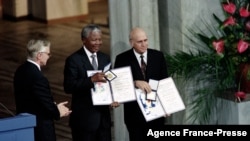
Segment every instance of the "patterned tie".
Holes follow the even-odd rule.
[[[143,57],[145,56],[141,55],[140,58],[141,56],[141,70],[145,81],[146,77],[146,62],[145,64]]]
[[[96,70],[98,69],[97,63],[95,57],[97,56],[93,54],[91,55],[92,61],[92,65],[95,71]]]

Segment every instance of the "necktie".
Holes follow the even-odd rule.
[[[145,64],[143,57],[145,56],[142,55],[140,56],[141,60],[141,69],[144,79],[146,78],[146,62]]]
[[[95,71],[96,70],[98,69],[97,63],[95,57],[97,56],[93,54],[91,55],[92,61],[92,65]]]

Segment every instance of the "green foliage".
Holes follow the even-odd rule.
[[[247,29],[247,23],[248,21],[250,26],[250,13],[247,8],[249,4],[249,0],[233,0],[227,1],[223,0],[222,3],[226,16],[226,20],[221,20],[213,13],[212,18],[217,23],[218,27],[209,28],[207,33],[196,33],[193,29],[189,29],[191,36],[185,35],[187,39],[191,42],[187,47],[193,46],[187,51],[178,51],[173,54],[166,53],[165,55],[169,68],[169,74],[174,78],[182,79],[185,83],[192,83],[195,87],[193,93],[189,96],[193,98],[189,104],[191,108],[191,113],[188,119],[195,123],[204,124],[208,123],[213,109],[216,108],[216,97],[219,96],[229,89],[236,91],[240,84],[236,80],[237,74],[239,70],[239,64],[249,62],[250,50],[248,47],[250,42],[249,33]],[[208,25],[207,23],[203,23],[204,25]],[[250,70],[249,75],[250,77]]]

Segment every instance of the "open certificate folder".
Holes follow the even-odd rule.
[[[136,89],[136,93],[137,99],[138,104],[144,116],[146,121],[150,121],[164,116],[165,115],[166,115],[164,110],[157,96],[156,99],[157,100],[147,100],[146,97],[146,93],[140,89]]]
[[[154,92],[155,90],[156,96],[154,100],[148,100],[145,92],[138,89],[136,90],[137,100],[137,101],[146,120],[146,121],[150,121],[176,112],[181,111],[185,109],[185,106],[181,97],[171,76],[170,78],[163,79],[159,81],[153,80],[149,80],[149,84]],[[158,83],[157,87],[156,85],[157,81]]]
[[[95,84],[94,82],[94,88],[91,89],[91,93],[92,97],[93,105],[107,105],[111,104],[113,100],[112,101],[112,97],[110,87],[108,82],[104,83],[100,82],[96,82]],[[98,72],[103,72],[100,70],[91,70],[93,71],[88,71],[88,76],[91,76]]]
[[[127,102],[130,101],[134,101],[136,100],[136,96],[134,86],[132,75],[130,67],[120,67],[122,68],[118,68],[110,70],[105,70],[103,71],[105,74],[107,82],[106,83],[100,82],[96,82],[91,90],[93,105],[109,105],[113,102],[115,101],[121,103]],[[101,70],[96,71],[90,70],[92,71],[87,71],[88,75],[88,76],[92,76],[93,74],[97,72],[101,72]]]

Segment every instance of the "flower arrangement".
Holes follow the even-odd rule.
[[[169,72],[173,77],[179,77],[189,82],[193,80],[197,88],[195,89],[193,94],[194,99],[191,103],[192,107],[192,113],[190,114],[193,121],[197,121],[201,123],[209,120],[210,113],[216,104],[216,97],[217,97],[229,90],[234,92],[233,96],[235,100],[240,101],[245,100],[247,91],[242,86],[243,81],[250,80],[250,71],[243,65],[249,63],[250,55],[250,12],[249,8],[250,0],[221,0],[221,5],[225,15],[225,19],[221,20],[215,13],[212,18],[217,24],[208,30],[208,33],[197,33],[192,30],[190,30],[193,36],[187,36],[195,48],[187,52],[179,51],[172,55],[166,53],[166,59],[170,65]],[[231,93],[227,95],[232,97]],[[246,71],[242,71],[244,68]]]
[[[239,76],[238,84],[238,89],[235,94],[236,97],[238,101],[241,101],[241,99],[245,99],[246,95],[246,91],[242,90],[241,87],[241,83],[243,75],[239,68],[241,67],[240,65],[244,64],[249,62],[249,48],[248,50],[250,40],[249,36],[250,30],[250,16],[249,5],[249,1],[245,0],[230,0],[232,1],[227,0],[222,2],[222,7],[225,12],[227,17],[222,23],[218,20],[220,24],[220,28],[223,35],[218,39],[213,38],[212,41],[212,45],[218,55],[220,55],[222,60],[223,58],[228,59],[236,69],[235,71],[240,71],[238,72]],[[218,19],[217,17],[214,18]]]

